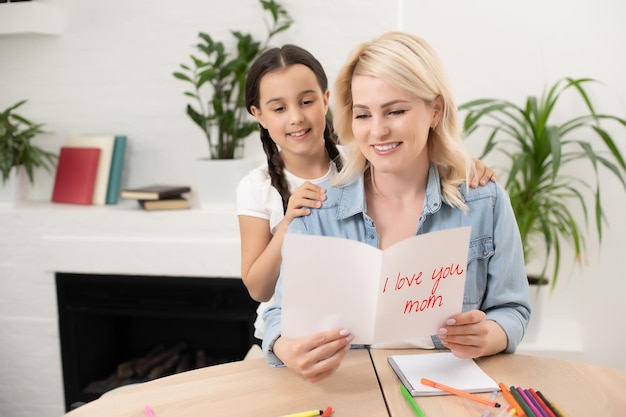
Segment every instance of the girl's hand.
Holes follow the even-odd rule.
[[[322,203],[326,198],[326,190],[307,181],[297,188],[296,188],[290,197],[285,215],[287,225],[294,218],[310,214],[310,208],[317,208],[321,207]]]
[[[312,382],[319,381],[331,375],[339,368],[341,361],[350,348],[350,343],[355,337],[346,329],[334,329],[298,339],[281,337],[276,340],[273,350],[286,366],[300,374],[306,379]]]
[[[477,188],[479,184],[482,186],[487,184],[488,180],[489,181],[497,182],[497,176],[496,172],[482,161],[478,159],[474,158],[473,159],[475,165],[476,173],[474,177],[470,179],[470,183],[469,184],[471,188]]]
[[[461,358],[475,358],[500,352],[506,348],[507,339],[506,335],[500,326],[495,322],[491,320],[486,320],[485,313],[479,310],[473,310],[455,315],[449,318],[439,331],[438,335],[443,345],[451,350],[454,355]]]

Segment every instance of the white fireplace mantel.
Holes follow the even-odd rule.
[[[54,213],[63,227],[52,228],[41,236],[46,271],[61,272],[139,275],[156,275],[202,277],[240,277],[240,250],[238,226],[234,206],[227,205],[201,209],[146,212],[138,208],[135,202],[125,202],[117,206],[90,208],[87,212],[77,213],[74,208],[65,213]]]

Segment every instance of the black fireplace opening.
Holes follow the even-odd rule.
[[[243,359],[252,344],[256,343],[253,334],[257,303],[251,299],[240,278],[213,278],[109,275],[56,273],[61,353],[66,411],[97,398],[109,390],[132,383],[141,382],[183,371]]]

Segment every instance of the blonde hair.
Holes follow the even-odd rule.
[[[434,49],[422,39],[407,33],[394,31],[386,33],[371,42],[366,42],[357,47],[341,70],[335,82],[334,124],[341,142],[347,149],[347,159],[343,170],[335,179],[334,184],[346,184],[354,181],[360,175],[371,173],[372,167],[360,151],[352,130],[352,116],[353,106],[351,86],[353,77],[357,75],[374,76],[423,100],[430,106],[438,96],[442,98],[442,118],[435,128],[430,130],[427,144],[430,160],[437,167],[441,180],[443,198],[450,204],[465,210],[466,206],[459,190],[460,185],[468,182],[468,178],[475,169],[464,143],[458,123],[458,115],[450,85],[441,63]]]

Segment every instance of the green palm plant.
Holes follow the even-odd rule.
[[[601,242],[603,225],[606,221],[601,199],[601,187],[598,168],[602,166],[617,177],[626,191],[625,173],[626,165],[613,137],[600,122],[616,123],[618,127],[626,127],[626,120],[610,114],[597,113],[585,87],[591,83],[598,83],[592,78],[576,78],[562,78],[545,90],[540,97],[528,96],[523,107],[502,99],[479,99],[462,104],[459,109],[467,112],[464,121],[464,129],[468,138],[486,133],[486,140],[481,159],[496,149],[511,159],[504,185],[509,194],[521,234],[526,264],[537,255],[543,256],[540,280],[551,281],[551,291],[555,288],[561,264],[562,244],[567,243],[573,247],[576,261],[580,263],[586,248],[586,234],[589,216],[587,197],[593,196],[595,227]],[[558,104],[566,100],[569,107],[573,102],[563,97],[567,93],[582,101],[584,113],[559,123],[555,121]],[[570,165],[583,161],[589,164],[593,173],[593,183],[587,180],[588,172],[576,176],[574,167],[567,169]],[[579,221],[573,213],[574,206],[582,209],[583,222]],[[546,275],[551,259],[553,263],[551,277]]]
[[[190,55],[192,65],[180,64],[182,71],[173,72],[174,77],[192,85],[192,90],[183,93],[192,99],[192,104],[187,104],[186,113],[203,132],[208,143],[211,159],[237,159],[242,140],[258,129],[258,123],[249,117],[244,100],[245,81],[249,66],[260,53],[268,46],[270,41],[275,35],[288,29],[294,22],[282,5],[274,0],[259,0],[263,9],[271,18],[266,38],[263,42],[255,40],[252,35],[234,31],[230,32],[236,39],[237,43],[235,52],[228,52],[223,42],[214,40],[210,35],[202,32],[198,34],[200,40],[196,47],[201,55]]]

